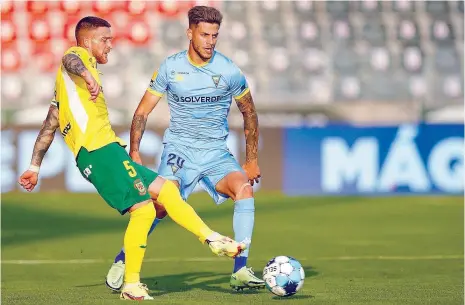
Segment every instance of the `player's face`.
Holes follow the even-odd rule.
[[[203,60],[207,60],[211,58],[213,54],[218,37],[219,25],[215,23],[209,23],[201,22],[197,25],[193,25],[188,31],[188,36],[191,41],[194,50]]]
[[[107,27],[100,27],[95,30],[93,37],[91,41],[91,48],[92,54],[96,59],[98,64],[106,64],[108,61],[108,54],[112,48],[112,40],[111,29]]]

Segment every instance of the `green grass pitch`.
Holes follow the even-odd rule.
[[[156,303],[163,304],[328,304],[456,305],[464,303],[464,197],[397,197],[375,198],[340,197],[303,197],[289,198],[276,193],[259,192],[257,196],[255,229],[249,264],[261,275],[262,269],[268,260],[277,255],[289,255],[299,259],[306,271],[306,279],[303,289],[293,297],[281,299],[264,290],[245,293],[232,292],[229,288],[229,278],[233,262],[225,258],[217,258],[193,236],[167,218],[149,238],[146,259],[142,271],[142,279],[149,287]],[[117,294],[113,294],[104,286],[104,278],[114,256],[121,245],[127,218],[119,216],[96,195],[58,193],[40,194],[11,193],[2,195],[2,245],[1,300],[3,305],[121,304]],[[188,201],[212,228],[232,236],[232,218],[233,206],[231,201],[218,207],[204,194],[196,194]]]

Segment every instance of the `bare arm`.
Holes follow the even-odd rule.
[[[243,115],[244,121],[244,130],[246,141],[246,163],[255,161],[256,163],[258,160],[258,141],[259,135],[258,118],[254,103],[250,92],[249,92],[239,99],[236,99],[237,106]]]
[[[84,77],[85,73],[88,72],[88,71],[84,64],[80,58],[80,57],[74,54],[70,53],[68,54],[67,54],[62,58],[62,62],[64,67],[68,72],[78,76]]]
[[[87,88],[90,94],[90,98],[88,99],[95,101],[98,96],[100,92],[100,86],[94,78],[89,70],[85,66],[80,57],[75,54],[70,53],[63,56],[62,63],[67,72],[81,77],[84,79],[87,85]]]
[[[40,131],[35,143],[32,156],[31,165],[35,166],[40,167],[41,164],[46,153],[50,146],[53,141],[56,129],[59,127],[58,112],[58,108],[54,105],[50,105],[50,107],[46,118],[43,123]]]
[[[160,101],[161,97],[146,91],[137,108],[134,114],[131,126],[130,137],[130,152],[134,152],[138,153],[142,137],[145,130],[147,120],[149,115],[158,103]]]

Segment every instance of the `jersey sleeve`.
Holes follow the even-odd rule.
[[[57,100],[57,95],[56,84],[55,84],[53,97],[51,101],[51,105],[56,106],[58,109],[59,105],[59,102]]]
[[[84,64],[86,64],[86,60],[85,62],[84,59],[90,58],[90,57],[86,49],[85,49],[81,47],[75,46],[70,48],[65,52],[64,56],[65,55],[70,54],[74,54],[80,57]]]
[[[235,99],[239,99],[249,92],[249,87],[245,77],[241,70],[236,66],[235,66],[233,72],[231,76],[231,81],[230,85],[232,87],[230,88],[232,95]]]
[[[157,96],[158,96],[162,97],[167,90],[168,88],[168,79],[167,74],[166,61],[164,61],[161,65],[159,69],[153,73],[148,89],[147,87],[147,91]]]

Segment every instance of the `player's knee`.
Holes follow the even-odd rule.
[[[237,212],[253,212],[255,211],[255,207],[254,200],[250,198],[244,198],[241,200],[242,199],[237,199],[235,202],[234,211]]]
[[[235,197],[235,200],[239,200],[244,199],[253,198],[254,194],[253,191],[253,187],[247,182],[242,185],[238,191]]]
[[[180,187],[179,182],[175,180],[174,181],[168,180],[160,176],[159,176],[149,185],[148,190],[153,200],[157,200],[158,197],[165,183],[172,183],[179,189]]]
[[[148,190],[151,197],[154,201],[157,199],[162,187],[166,180],[160,176],[157,176],[155,180],[149,185]]]
[[[133,217],[133,215],[137,214],[137,217],[143,219],[149,219],[152,221],[154,220],[156,216],[156,212],[155,207],[151,204],[151,200],[146,200],[148,201],[141,202],[134,205],[129,209],[130,214],[131,212],[131,217]],[[139,212],[134,214],[135,211],[139,211]]]
[[[180,189],[180,185],[178,181],[176,180],[169,180],[173,183],[174,183],[177,188]]]
[[[167,215],[167,213],[165,207],[161,204],[156,201],[153,201],[153,204],[155,208],[156,212],[156,218],[161,219],[165,218]]]

